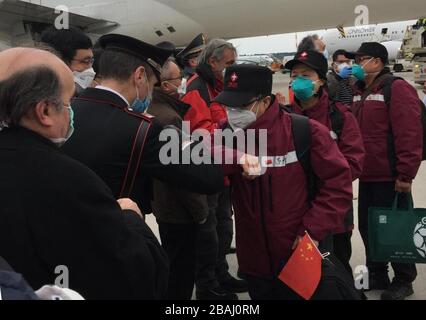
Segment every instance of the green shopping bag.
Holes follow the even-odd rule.
[[[368,227],[370,256],[372,261],[383,262],[418,263],[426,263],[426,209],[413,209],[413,201],[411,193],[408,196],[408,209],[398,209],[398,200],[399,194],[397,194],[394,201],[392,208],[369,208]]]

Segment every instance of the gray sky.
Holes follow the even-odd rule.
[[[324,32],[324,30],[317,30],[315,31],[296,33],[291,33],[276,35],[234,39],[230,40],[237,48],[239,56],[240,55],[261,54],[266,53],[293,52],[297,51],[296,50],[297,43],[307,35],[313,34],[317,34],[322,35]]]

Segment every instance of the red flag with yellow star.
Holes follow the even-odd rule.
[[[306,300],[308,300],[312,297],[318,286],[321,276],[322,256],[314,243],[308,234],[306,234],[299,243],[297,247],[287,263],[284,267],[279,276],[279,279],[298,294]]]

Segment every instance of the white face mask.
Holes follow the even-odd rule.
[[[241,130],[243,130],[247,128],[257,120],[257,118],[258,108],[255,114],[253,111],[252,111],[258,103],[258,101],[257,101],[250,110],[246,110],[238,108],[233,108],[229,107],[227,108],[228,122],[231,127],[234,131]]]
[[[171,85],[176,89],[176,93],[180,95],[181,97],[186,94],[186,86],[187,80],[184,78],[183,78],[180,85],[178,86],[177,86],[170,82],[167,82]],[[172,94],[174,94],[173,92]]]
[[[96,75],[95,71],[92,68],[79,72],[75,71],[73,72],[74,78],[74,82],[76,83],[84,89],[85,89],[90,86],[94,79]]]
[[[177,90],[177,93],[181,95],[182,96],[186,94],[187,83],[187,79],[185,78],[183,78],[180,85]]]

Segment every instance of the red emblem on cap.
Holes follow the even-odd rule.
[[[238,88],[238,82],[237,84],[238,77],[236,73],[235,72],[231,75],[230,80],[232,80],[227,83],[228,88],[232,88],[234,89]]]
[[[307,59],[308,55],[308,54],[306,51],[301,53],[299,58],[300,60],[304,60]]]
[[[236,73],[234,72],[231,76],[230,78],[232,82],[236,82],[238,79],[238,77]]]

